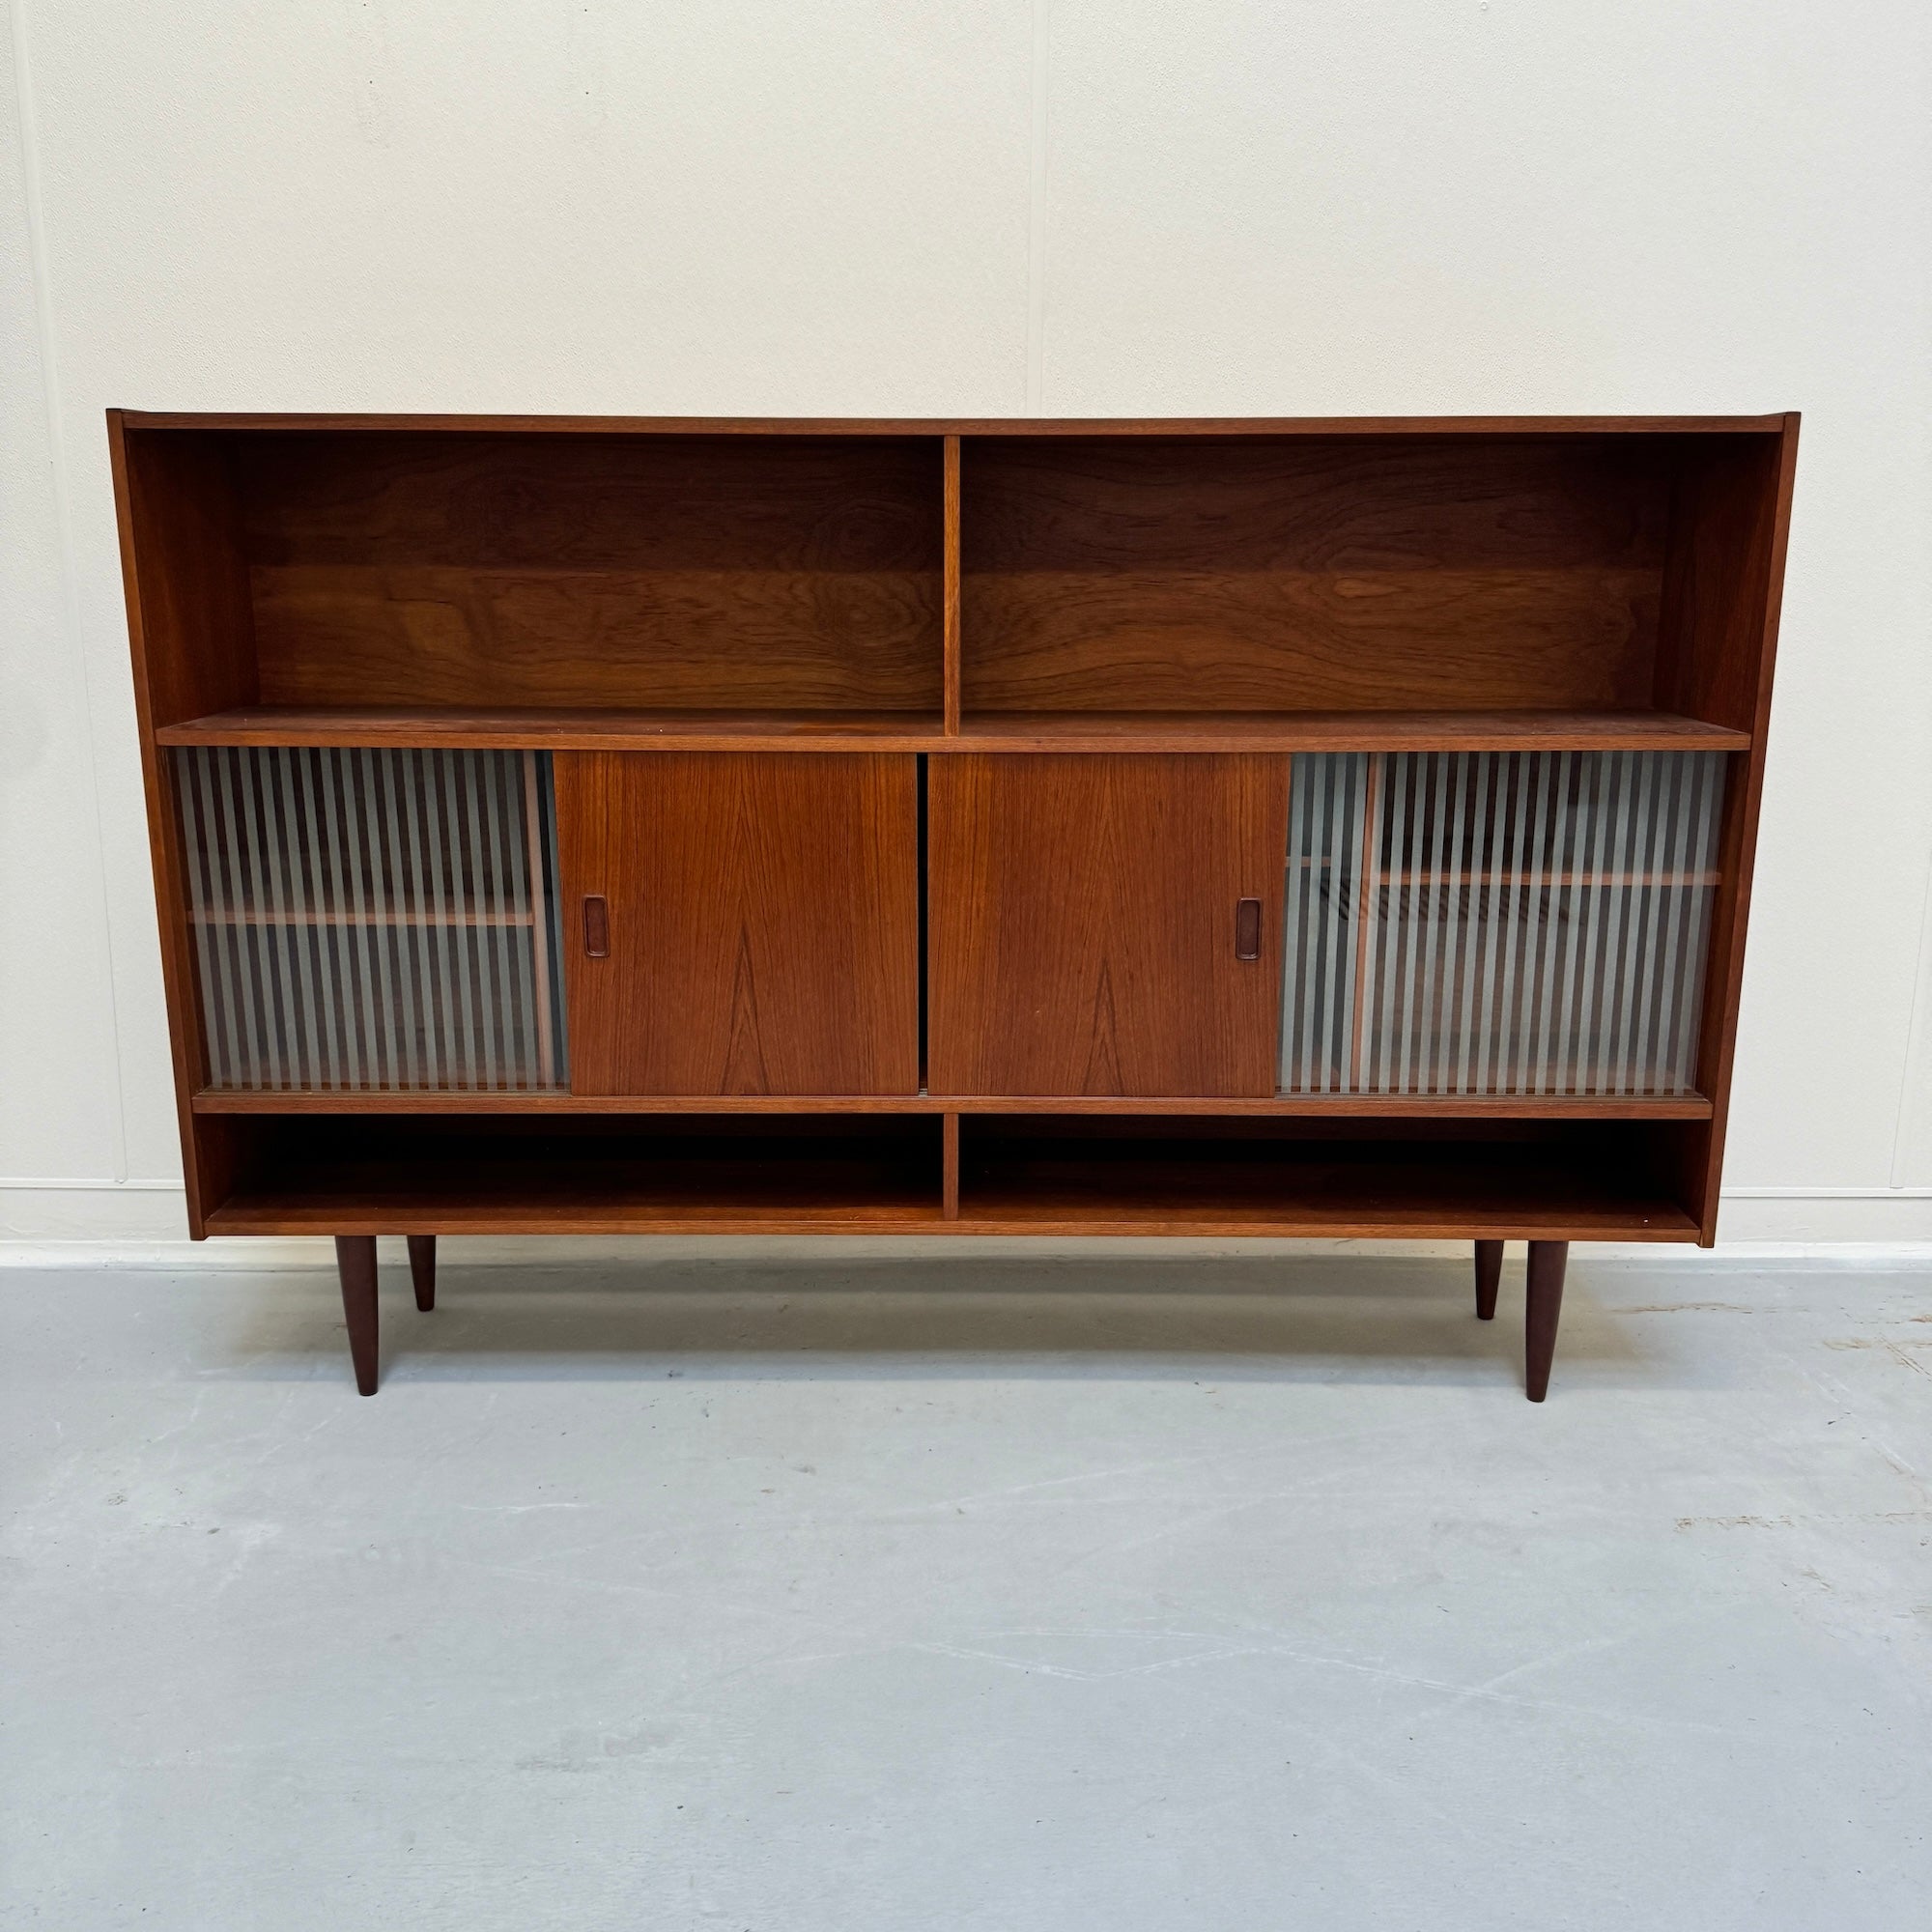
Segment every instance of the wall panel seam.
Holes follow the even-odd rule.
[[[1908,1146],[1916,1097],[1932,1112],[1932,1103],[1920,1096],[1920,1086],[1932,1086],[1932,999],[1928,999],[1928,988],[1932,988],[1932,859],[1928,859],[1925,881],[1921,894],[1921,915],[1899,1086],[1889,1175],[1893,1187],[1901,1186],[1913,1149]]]
[[[1029,415],[1044,413],[1044,357],[1046,316],[1046,280],[1049,169],[1048,165],[1051,51],[1051,0],[1033,0],[1031,57],[1025,409]]]

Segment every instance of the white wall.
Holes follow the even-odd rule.
[[[1724,1222],[1727,1238],[1932,1239],[1932,12],[1919,0],[952,0],[949,3],[599,0],[177,0],[166,8],[13,0],[0,222],[0,1238],[180,1233],[178,1169],[101,411],[105,408],[910,414],[1805,412]]]

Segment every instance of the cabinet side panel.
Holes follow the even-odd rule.
[[[1658,705],[1753,733],[1750,751],[1731,759],[1699,1051],[1698,1086],[1715,1103],[1711,1123],[1676,1137],[1673,1174],[1680,1193],[1699,1222],[1702,1245],[1715,1242],[1747,919],[1765,764],[1773,674],[1795,478],[1800,417],[1791,413],[1779,437],[1728,440],[1688,471],[1680,486],[1665,593],[1663,640],[1657,695]]]
[[[157,727],[258,701],[255,646],[240,505],[225,450],[213,437],[131,432],[119,437],[123,554],[136,680],[146,696],[149,724]]]
[[[913,756],[637,753],[558,755],[555,771],[574,1093],[583,1094],[910,1094],[918,1090],[918,800]],[[585,943],[585,900],[601,901],[595,951]]]
[[[220,447],[206,436],[128,432],[119,412],[108,412],[107,427],[122,564],[189,1231],[197,1240],[205,1235],[204,1177],[189,1097],[206,1075],[171,772],[153,739],[156,727],[256,700],[257,687],[245,569],[235,493]]]
[[[1663,710],[1746,731],[1754,730],[1769,678],[1768,620],[1775,622],[1773,575],[1780,575],[1790,496],[1784,478],[1788,444],[1795,444],[1795,427],[1788,437],[1724,438],[1694,445],[1683,457],[1672,498],[1669,546],[1664,577],[1654,702]]]

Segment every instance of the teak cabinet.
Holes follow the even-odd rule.
[[[375,1236],[407,1234],[419,1306],[433,1306],[437,1234],[559,1231],[1413,1236],[1474,1242],[1478,1315],[1493,1314],[1503,1240],[1528,1240],[1528,1393],[1546,1391],[1570,1240],[1713,1241],[1798,418],[915,422],[213,416],[109,412],[192,1235],[334,1235],[358,1387],[376,1387]]]

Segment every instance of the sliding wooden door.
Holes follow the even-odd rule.
[[[919,1082],[917,766],[913,756],[786,753],[557,753],[555,774],[573,1092],[588,1094],[914,1094]]]
[[[1282,888],[1289,760],[1265,755],[943,755],[929,760],[929,1086],[936,1094],[1259,1096],[1275,1093]]]

